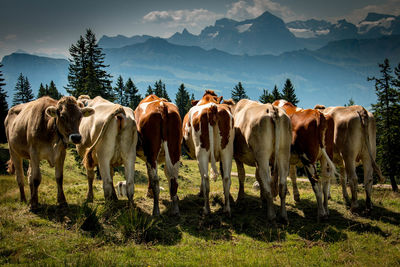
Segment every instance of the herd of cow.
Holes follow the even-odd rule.
[[[38,188],[41,182],[40,161],[47,160],[54,167],[58,191],[57,198],[59,204],[66,204],[63,188],[63,167],[68,143],[74,143],[87,171],[88,183],[87,201],[93,201],[93,191],[94,167],[98,167],[102,178],[105,200],[112,200],[117,198],[113,184],[113,168],[123,164],[126,178],[125,190],[129,203],[133,205],[134,187],[134,175],[136,156],[145,161],[149,180],[147,196],[154,198],[153,215],[159,215],[159,177],[157,173],[157,163],[165,162],[164,172],[168,180],[173,214],[179,214],[178,199],[178,176],[182,142],[192,158],[197,160],[201,179],[200,193],[204,198],[204,214],[210,213],[209,195],[210,189],[209,176],[216,180],[220,173],[222,178],[225,202],[224,211],[230,215],[230,192],[232,159],[236,161],[239,179],[238,202],[244,197],[245,165],[256,166],[256,178],[259,184],[261,199],[266,202],[268,219],[273,221],[276,217],[272,200],[279,194],[280,200],[280,219],[288,222],[285,201],[287,191],[286,182],[288,174],[293,181],[293,196],[296,201],[300,200],[296,179],[296,166],[303,166],[312,185],[317,201],[319,219],[327,217],[330,180],[340,175],[343,196],[352,209],[358,207],[356,165],[362,161],[364,172],[364,183],[367,209],[372,209],[371,194],[374,170],[382,180],[382,175],[375,161],[376,147],[376,128],[373,115],[360,106],[326,108],[318,105],[313,109],[301,109],[284,100],[279,100],[269,105],[245,99],[235,103],[231,100],[224,101],[211,90],[206,90],[201,100],[192,102],[192,107],[182,121],[176,105],[154,95],[146,96],[135,110],[108,101],[100,97],[91,99],[87,96],[74,97],[66,96],[57,101],[48,97],[43,97],[31,102],[11,107],[6,118],[5,124],[10,153],[8,171],[15,174],[19,186],[21,201],[26,201],[24,190],[24,176],[22,160],[29,159],[28,179],[31,192],[30,206],[35,210],[38,205]],[[352,197],[350,201],[347,191],[347,178],[351,189]],[[317,171],[316,162],[320,162],[320,172]],[[209,175],[209,161],[211,166]],[[338,175],[336,165],[340,171]]]

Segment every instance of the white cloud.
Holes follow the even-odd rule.
[[[15,34],[9,34],[7,35],[3,38],[7,41],[9,41],[17,39],[17,35]]]
[[[226,16],[233,19],[240,20],[248,19],[253,18],[259,16],[266,11],[268,11],[281,18],[285,21],[290,21],[295,19],[299,19],[304,18],[296,14],[288,7],[280,4],[276,2],[269,0],[241,0],[232,4],[227,12]]]
[[[222,17],[223,15],[204,9],[196,9],[192,10],[180,10],[158,11],[153,11],[147,14],[143,18],[143,22],[148,23],[157,23],[164,24],[169,28],[186,27],[195,32],[200,30],[206,26],[213,24],[217,19]]]
[[[353,23],[358,23],[365,18],[368,13],[371,12],[379,13],[384,14],[389,14],[398,15],[400,12],[400,0],[389,0],[380,4],[372,5],[368,5],[364,7],[353,11],[344,17],[348,20]]]

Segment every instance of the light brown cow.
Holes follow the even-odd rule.
[[[157,172],[157,162],[165,162],[164,172],[169,182],[169,189],[172,202],[172,214],[179,214],[178,199],[177,193],[178,185],[178,175],[180,162],[179,162],[181,150],[182,134],[181,130],[182,124],[178,109],[176,105],[154,95],[150,95],[141,101],[135,112],[135,116],[138,128],[138,132],[141,138],[141,144],[137,149],[137,155],[146,162],[149,181],[148,196],[154,196],[153,215],[160,215],[159,206],[159,178]]]
[[[284,222],[288,221],[286,206],[286,181],[289,170],[290,149],[292,134],[290,120],[282,108],[275,107],[270,104],[264,104],[246,99],[242,99],[237,104],[232,107],[235,121],[234,157],[237,165],[239,180],[239,189],[238,200],[244,197],[244,187],[245,173],[244,164],[256,167],[256,178],[260,186],[260,198],[267,201],[267,214],[268,220],[273,221],[276,217],[273,204],[273,197],[279,192],[281,202],[280,209],[280,214],[281,218]],[[270,172],[270,162],[273,162],[275,176],[273,182]],[[279,190],[275,188],[279,178]]]
[[[333,152],[333,140],[332,135],[327,134],[327,128],[333,129],[333,120],[329,115],[325,116],[320,111],[312,109],[304,109],[298,108],[291,103],[285,100],[276,100],[273,105],[281,107],[285,110],[291,120],[293,137],[292,138],[292,148],[290,162],[290,176],[292,180],[295,201],[299,201],[299,194],[296,181],[296,166],[304,166],[308,177],[310,181],[317,200],[318,212],[318,219],[325,218],[329,215],[328,203],[330,179],[336,173],[334,165],[331,159]],[[330,168],[325,168],[321,173],[321,177],[319,177],[316,168],[316,163],[319,159],[323,165],[327,164]],[[322,200],[322,195],[325,198]]]
[[[222,98],[217,96],[212,90],[207,90],[201,100],[192,102],[193,106],[186,115],[183,124],[184,142],[188,150],[191,157],[197,160],[201,177],[201,187],[200,194],[202,193],[204,197],[204,214],[210,214],[209,195],[210,187],[209,182],[208,167],[208,163],[211,162],[211,176],[215,181],[218,176],[218,170],[215,162],[220,161],[220,168],[223,184],[225,201],[224,210],[230,216],[230,195],[232,156],[233,156],[234,122],[229,106],[224,104],[219,104]]]
[[[367,210],[372,209],[371,197],[373,178],[373,170],[377,173],[381,181],[385,180],[380,170],[375,161],[376,155],[376,126],[373,114],[365,110],[362,106],[356,105],[348,107],[330,107],[326,108],[317,104],[316,108],[320,109],[325,114],[332,116],[334,123],[334,163],[340,167],[340,173],[343,195],[346,202],[351,203],[346,188],[346,181],[348,176],[352,194],[351,205],[352,211],[358,207],[357,196],[357,187],[358,181],[356,173],[356,165],[362,162],[364,170],[364,186],[366,193],[366,206]],[[322,168],[326,168],[325,164]]]
[[[38,190],[41,180],[40,166],[39,165],[41,160],[47,160],[50,166],[55,166],[55,175],[58,189],[57,200],[59,204],[67,204],[63,190],[63,168],[66,152],[66,144],[71,143],[78,144],[81,140],[81,136],[79,132],[79,126],[82,116],[86,117],[94,114],[94,109],[87,107],[81,108],[74,97],[63,97],[58,101],[48,97],[43,97],[34,101],[16,106],[10,109],[5,120],[5,124],[10,153],[9,169],[10,173],[15,172],[20,191],[21,201],[26,201],[24,190],[24,175],[22,165],[22,159],[30,159],[28,174],[28,180],[30,185],[31,195],[31,209],[36,209],[38,206]]]
[[[136,122],[134,116],[134,111],[130,108],[115,104],[98,96],[91,100],[88,96],[80,96],[78,101],[95,110],[95,115],[89,118],[84,118],[81,123],[79,130],[82,136],[82,142],[76,146],[78,152],[83,158],[84,165],[87,171],[88,181],[88,186],[87,201],[93,201],[93,181],[95,174],[94,169],[97,165],[103,181],[104,198],[108,200],[117,199],[113,184],[113,168],[123,164],[125,172],[127,195],[130,204],[133,204],[134,186],[134,175],[136,155],[136,147],[138,138]]]

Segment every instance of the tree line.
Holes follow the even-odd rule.
[[[97,44],[95,34],[88,28],[84,36],[80,36],[77,42],[70,47],[70,64],[68,70],[68,83],[65,88],[68,93],[76,97],[80,95],[88,95],[92,98],[96,96],[100,96],[113,102],[135,109],[143,98],[139,93],[138,89],[130,77],[124,82],[123,76],[119,75],[113,88],[112,85],[112,76],[105,70],[109,66],[104,63],[105,54]],[[400,154],[398,153],[400,146],[400,64],[393,70],[387,58],[383,63],[378,65],[380,69],[381,77],[368,77],[368,81],[374,81],[377,98],[377,103],[371,106],[377,123],[377,160],[386,176],[390,178],[393,190],[397,191],[397,182],[400,171]],[[281,93],[276,84],[270,93],[268,89],[264,89],[258,100],[262,103],[271,103],[279,99],[284,99],[296,105],[299,103],[294,87],[290,79],[286,79]],[[13,98],[13,105],[32,101],[34,97],[28,78],[21,73],[18,77]],[[182,119],[191,107],[191,100],[194,100],[194,94],[189,92],[183,83],[179,87],[175,97],[175,101]],[[7,94],[3,88],[5,84],[0,63],[0,119],[3,123],[8,111]],[[164,82],[160,79],[151,86],[149,85],[144,97],[153,94],[171,101]],[[37,98],[47,95],[58,100],[62,95],[58,90],[54,82],[50,81],[49,85],[40,85]],[[241,82],[237,83],[231,91],[231,97],[236,103],[241,99],[249,98]],[[0,142],[6,142],[4,124],[0,123]],[[351,98],[345,106],[354,105],[355,101]]]

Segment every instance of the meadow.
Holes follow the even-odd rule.
[[[160,185],[165,189],[160,192],[160,206],[161,216],[155,219],[151,216],[153,200],[146,197],[147,179],[144,163],[138,159],[136,165],[134,208],[128,209],[127,198],[123,197],[115,203],[105,203],[101,181],[96,180],[94,184],[95,199],[93,203],[85,203],[87,183],[84,171],[78,167],[69,148],[64,170],[64,189],[69,207],[58,207],[56,200],[57,189],[53,169],[45,162],[41,162],[42,182],[39,188],[40,209],[31,213],[28,205],[19,201],[19,192],[14,176],[0,174],[0,265],[16,264],[50,266],[123,266],[136,265],[143,266],[166,265],[190,266],[201,265],[214,265],[234,266],[238,265],[313,266],[351,265],[356,266],[400,266],[400,195],[387,188],[374,188],[373,193],[374,208],[370,214],[364,213],[365,197],[362,187],[359,186],[360,210],[353,213],[344,205],[339,186],[333,183],[331,190],[330,213],[328,222],[317,223],[316,201],[309,182],[298,182],[302,201],[295,203],[292,194],[287,196],[289,225],[267,224],[266,211],[260,200],[258,191],[251,187],[256,178],[247,176],[245,186],[246,197],[241,204],[232,203],[232,217],[228,217],[222,212],[223,194],[221,178],[210,182],[211,189],[210,198],[212,213],[206,217],[202,215],[203,198],[199,197],[200,175],[195,161],[182,159],[178,191],[180,212],[179,217],[169,215],[170,202],[167,181],[162,170],[163,166],[159,166]],[[238,189],[238,178],[232,175],[231,196],[236,200]],[[124,180],[120,173],[116,172],[113,183]],[[247,174],[254,174],[254,168],[245,166]],[[25,191],[29,197],[29,185],[25,179]],[[6,145],[1,145],[2,152],[6,151]],[[288,186],[291,193],[291,183],[288,179]],[[279,203],[278,198],[275,203],[277,210]],[[237,172],[234,164],[232,172]]]

